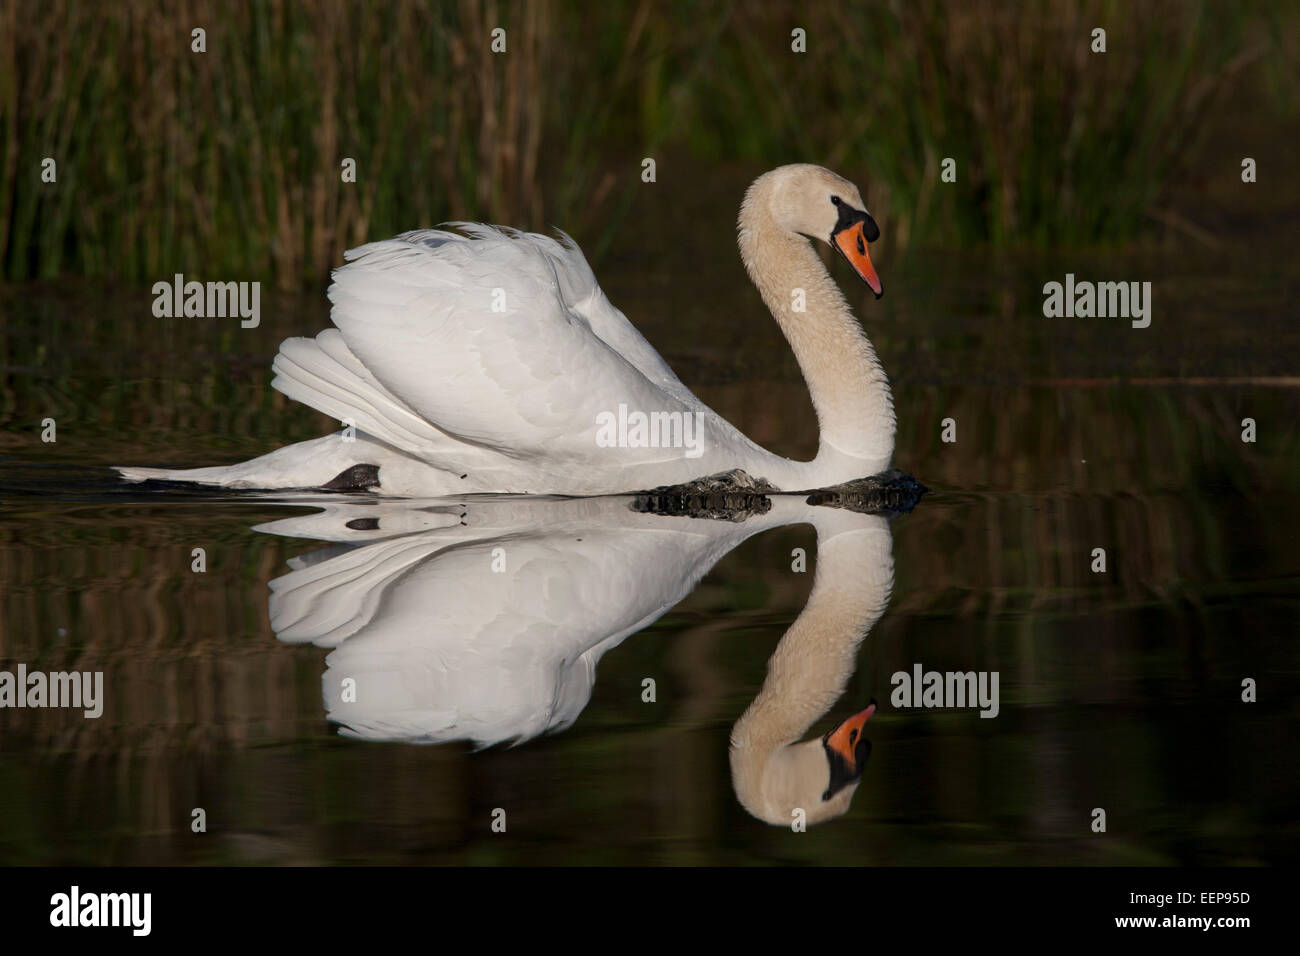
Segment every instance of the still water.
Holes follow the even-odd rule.
[[[895,464],[931,488],[911,512],[887,518],[784,496],[733,520],[656,514],[631,499],[383,503],[361,496],[267,496],[121,484],[109,464],[198,465],[237,461],[338,426],[268,389],[270,360],[282,338],[325,327],[324,297],[263,297],[261,327],[241,330],[237,321],[153,319],[148,288],[29,285],[0,289],[4,375],[0,403],[0,668],[104,672],[106,705],[96,721],[69,710],[0,710],[0,864],[598,863],[713,864],[1253,864],[1296,859],[1297,613],[1300,609],[1300,387],[1293,263],[1131,257],[1125,271],[1154,283],[1153,324],[1042,318],[1041,283],[1088,270],[1090,261],[987,261],[915,254],[884,266],[886,298],[850,293],[892,379],[900,426]],[[804,459],[816,450],[815,420],[794,361],[737,264],[722,256],[709,274],[614,253],[597,269],[606,290],[705,401],[767,448]],[[799,833],[758,821],[741,805],[728,752],[732,727],[754,706],[781,716],[829,695],[805,739],[815,739],[875,698],[881,706],[865,727],[874,750],[847,814]],[[891,705],[891,674],[924,670],[998,672],[1000,711],[904,709]],[[340,673],[367,673],[384,692],[351,706],[340,699]],[[830,602],[870,625],[865,637],[818,616]],[[481,573],[504,543],[507,588]],[[1258,681],[1258,703],[1241,702],[1243,678]],[[57,443],[40,442],[42,419],[56,419]],[[193,809],[206,811],[207,833],[191,832]],[[1257,441],[1242,442],[1242,419],[1256,420]],[[1106,833],[1093,833],[1094,808],[1106,810]],[[206,572],[192,571],[193,548],[205,549]],[[955,421],[956,442],[940,440],[945,418]]]

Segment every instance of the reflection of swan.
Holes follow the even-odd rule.
[[[328,713],[350,736],[419,742],[469,740],[479,745],[521,740],[570,726],[590,699],[598,658],[672,608],[720,558],[752,534],[791,523],[812,522],[819,536],[813,594],[772,657],[765,686],[733,731],[732,767],[737,794],[748,811],[769,822],[790,824],[792,807],[804,808],[809,823],[846,811],[869,747],[861,737],[864,711],[821,740],[795,743],[840,697],[853,670],[858,643],[886,606],[892,578],[889,529],[885,517],[805,504],[801,496],[765,496],[744,520],[713,520],[642,512],[646,498],[558,499],[528,498],[338,503],[317,514],[277,521],[259,530],[338,542],[337,546],[293,560],[294,571],[272,582],[271,623],[280,638],[332,647],[322,685]]]
[[[336,506],[322,514],[274,522],[263,529],[290,535],[368,541],[362,547],[306,564],[272,583],[271,623],[281,640],[311,642],[336,649],[328,656],[323,688],[329,715],[359,737],[433,742],[466,739],[483,746],[526,739],[571,725],[590,698],[598,657],[669,610],[719,558],[761,526],[631,513],[627,499],[531,499],[478,501],[414,516],[406,506]],[[355,704],[342,701],[342,680],[349,676],[358,683]],[[393,534],[393,523],[404,531],[424,521],[437,530]],[[368,529],[348,532],[345,522]]]
[[[880,233],[855,186],[821,167],[799,164],[775,169],[752,183],[740,212],[739,243],[746,268],[797,355],[821,428],[819,454],[810,462],[794,462],[761,449],[695,397],[619,310],[609,304],[577,246],[536,235],[465,224],[462,234],[431,229],[352,250],[330,289],[335,329],[285,341],[274,363],[274,388],[359,430],[301,443],[234,466],[178,470],[121,468],[128,479],[160,478],[245,488],[349,487],[413,496],[485,492],[595,494],[644,490],[739,468],[784,490],[823,487],[883,471],[892,457],[895,420],[887,378],[842,295],[804,236],[835,246],[879,296],[881,288],[866,248]]]

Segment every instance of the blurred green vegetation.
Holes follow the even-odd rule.
[[[276,279],[285,289],[321,280],[350,245],[450,219],[471,218],[534,227],[563,226],[600,254],[640,189],[641,157],[656,156],[665,197],[709,187],[664,159],[681,155],[698,164],[741,163],[755,170],[795,160],[825,163],[864,184],[895,244],[1112,245],[1141,236],[1207,144],[1207,117],[1235,94],[1262,117],[1295,118],[1297,10],[1295,4],[1085,0],[1019,4],[968,2],[747,3],[509,4],[472,0],[438,3],[120,3],[0,1],[0,267],[8,280],[71,274],[149,280],[184,270]],[[940,162],[957,158],[958,184],[941,186]],[[1090,31],[1107,29],[1107,53],[1089,52]],[[57,185],[39,180],[44,157],[57,159]],[[507,52],[491,52],[491,30],[506,28]],[[791,52],[793,29],[806,29],[808,53]],[[344,157],[357,160],[357,182],[340,181]],[[206,29],[206,53],[191,52],[193,28]]]

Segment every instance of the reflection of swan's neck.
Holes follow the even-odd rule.
[[[888,381],[872,346],[852,314],[846,301],[807,239],[780,227],[771,214],[766,196],[752,189],[742,208],[739,226],[739,246],[747,270],[790,344],[806,381],[821,430],[817,472],[819,485],[840,482],[886,469],[892,456],[895,427],[895,416]],[[793,311],[801,297],[805,312]],[[858,459],[856,463],[842,462],[843,458]]]
[[[751,813],[770,822],[789,825],[794,807],[804,808],[810,823],[845,811],[854,788],[846,789],[825,804],[821,799],[830,771],[819,740],[796,743],[840,698],[852,673],[861,640],[883,613],[892,586],[893,570],[890,533],[885,518],[827,514],[827,521],[820,520],[814,584],[806,606],[779,643],[768,664],[768,674],[761,691],[733,728],[730,742],[733,777],[739,799]],[[839,520],[857,527],[829,535],[823,526]]]

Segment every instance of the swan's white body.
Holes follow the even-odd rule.
[[[358,464],[377,467],[376,491],[408,497],[489,492],[586,495],[650,489],[739,468],[786,491],[823,487],[881,472],[891,464],[895,420],[887,379],[847,304],[804,235],[835,236],[840,209],[863,209],[857,188],[818,166],[787,166],[760,177],[750,188],[741,211],[738,240],[747,269],[797,355],[821,426],[820,451],[811,462],[797,462],[765,451],[699,401],[601,290],[577,245],[533,234],[466,224],[457,232],[424,230],[352,250],[329,290],[335,329],[285,342],[274,362],[273,388],[354,427],[235,465],[182,470],[124,467],[119,470],[132,481],[153,478],[244,488],[319,488]],[[699,421],[700,433],[674,447],[610,447],[599,431],[621,409],[669,421]]]
[[[356,737],[430,743],[466,739],[481,746],[520,741],[571,726],[589,701],[600,657],[676,605],[717,561],[748,537],[775,527],[809,521],[818,531],[813,593],[770,660],[765,686],[732,730],[731,764],[738,799],[752,814],[775,824],[789,826],[798,807],[810,824],[845,812],[856,788],[856,780],[824,799],[831,770],[822,740],[799,740],[837,702],[853,672],[860,641],[883,612],[889,596],[893,569],[888,521],[882,516],[808,505],[800,497],[772,495],[770,510],[738,522],[638,513],[627,497],[483,499],[460,502],[337,503],[321,513],[284,519],[257,530],[353,545],[293,559],[294,571],[272,582],[271,623],[279,639],[331,647],[322,684],[328,716]]]

